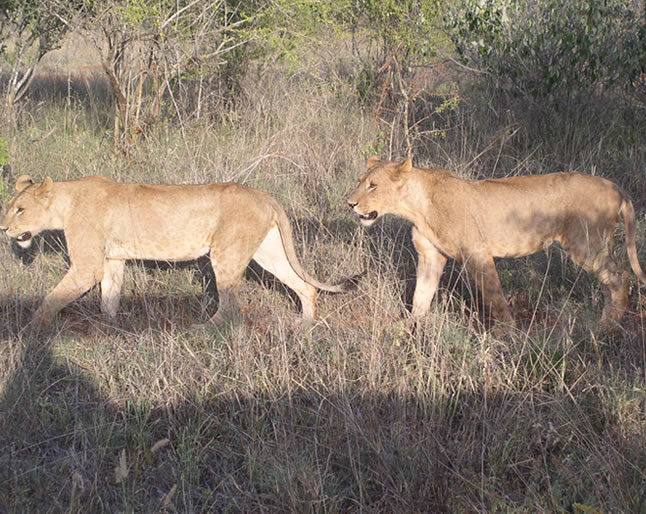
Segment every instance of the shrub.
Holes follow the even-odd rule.
[[[548,0],[537,2],[530,0],[465,0],[446,17],[452,38],[458,53],[464,63],[488,73],[493,83],[504,92],[532,99],[559,101],[609,88],[616,85],[629,86],[646,66],[646,29],[637,2],[618,0]]]

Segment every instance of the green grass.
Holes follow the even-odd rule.
[[[354,293],[319,297],[319,319],[311,328],[299,325],[298,305],[279,286],[248,273],[240,293],[244,322],[219,328],[205,324],[214,306],[197,268],[157,269],[135,264],[128,266],[118,324],[109,324],[100,314],[96,289],[63,310],[50,332],[36,335],[25,327],[36,304],[66,270],[64,254],[43,245],[28,265],[13,257],[8,242],[0,248],[0,512],[377,511],[646,512],[644,301],[634,284],[628,316],[620,330],[608,336],[597,329],[602,304],[598,283],[561,258],[559,252],[500,263],[503,285],[521,325],[510,334],[483,331],[462,268],[447,266],[439,296],[421,327],[415,332],[401,320],[414,278],[415,260],[406,223],[386,218],[369,231],[361,230],[344,202],[365,164],[361,149],[374,147],[380,129],[371,114],[319,84],[267,74],[251,82],[235,109],[213,120],[193,120],[180,130],[174,122],[163,123],[134,150],[130,167],[113,155],[111,135],[99,125],[101,106],[51,101],[24,106],[19,128],[7,138],[14,174],[49,175],[57,180],[99,173],[119,180],[178,183],[235,180],[269,191],[286,207],[294,228],[297,250],[306,270],[331,283],[363,270],[367,272]],[[640,214],[644,132],[622,125],[613,138],[572,125],[566,150],[527,124],[521,142],[500,139],[511,122],[493,117],[491,109],[464,102],[441,118],[446,135],[419,151],[419,164],[450,166],[469,176],[516,174],[547,171],[553,163],[583,163],[583,170],[613,177],[633,194]],[[629,132],[639,142],[632,153],[624,151]],[[3,181],[2,191],[12,190],[14,176]],[[644,246],[643,226],[639,227],[638,248]]]

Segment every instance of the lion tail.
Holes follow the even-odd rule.
[[[287,258],[295,272],[304,280],[319,290],[334,293],[342,293],[355,289],[359,276],[347,278],[342,282],[336,285],[325,284],[319,281],[310,275],[304,270],[299,261],[296,253],[291,226],[287,216],[282,206],[272,198],[277,218],[277,224]]]
[[[638,257],[636,246],[636,220],[634,208],[632,202],[628,199],[624,197],[620,208],[620,212],[624,220],[626,243],[626,247],[629,261],[632,269],[642,283],[646,285],[646,276],[641,267]]]

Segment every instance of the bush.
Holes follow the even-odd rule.
[[[504,92],[528,98],[558,102],[589,93],[601,91],[616,85],[628,87],[646,66],[646,27],[637,2],[618,0],[548,0],[537,2],[530,0],[464,0],[459,7],[451,12],[447,19],[453,41],[463,62],[489,74],[496,86]]]

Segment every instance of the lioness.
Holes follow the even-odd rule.
[[[409,158],[402,163],[381,161],[374,156],[368,160],[367,171],[347,201],[365,227],[372,225],[379,216],[390,213],[412,221],[412,239],[418,254],[417,278],[412,307],[412,317],[418,319],[426,313],[437,290],[441,274],[448,257],[464,263],[472,275],[493,315],[503,321],[513,325],[513,318],[504,296],[494,261],[494,257],[519,257],[534,253],[558,241],[574,262],[595,273],[608,291],[601,322],[621,321],[627,307],[629,287],[629,273],[619,271],[611,256],[613,231],[622,215],[624,219],[627,251],[630,265],[641,282],[646,283],[646,278],[639,264],[635,243],[635,215],[632,203],[618,186],[608,180],[575,172],[471,181],[461,179],[446,169],[416,169]]]
[[[0,228],[24,247],[28,247],[36,234],[47,229],[64,230],[71,265],[68,272],[55,288],[46,296],[33,317],[39,323],[49,323],[57,312],[97,283],[101,284],[101,309],[111,317],[117,316],[126,259],[143,259],[173,261],[187,261],[208,254],[215,274],[220,306],[211,320],[218,324],[237,311],[235,291],[250,260],[254,260],[297,293],[301,301],[303,318],[312,320],[315,315],[316,288],[335,293],[349,290],[351,283],[347,281],[341,285],[326,285],[309,276],[303,269],[296,257],[290,225],[284,210],[272,197],[261,191],[233,183],[201,185],[167,185],[121,184],[100,176],[57,182],[48,177],[38,184],[26,175],[18,178],[16,186],[17,193],[10,202]]]

